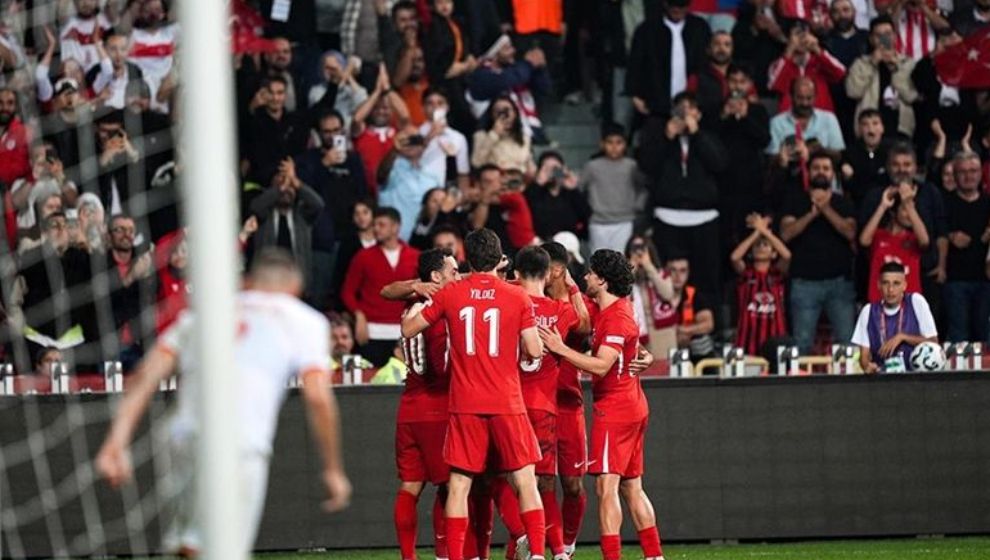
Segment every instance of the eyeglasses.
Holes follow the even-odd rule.
[[[129,234],[133,235],[136,231],[136,229],[132,227],[116,226],[110,229],[111,232],[117,234]]]

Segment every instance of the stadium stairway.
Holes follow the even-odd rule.
[[[547,135],[556,146],[535,146],[537,159],[541,153],[548,150],[555,150],[561,153],[568,167],[578,172],[598,149],[600,128],[594,104],[589,102],[574,105],[562,103],[549,104],[543,108],[541,115]]]

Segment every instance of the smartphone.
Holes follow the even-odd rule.
[[[883,33],[878,36],[878,40],[881,47],[886,50],[892,50],[894,47],[894,43],[892,35],[888,33]]]
[[[731,90],[731,91],[730,95],[732,99],[741,99],[745,98],[746,95],[744,91],[738,90]]]
[[[341,135],[335,135],[333,138],[332,149],[341,153],[346,153],[347,149],[347,140],[345,136]]]
[[[406,143],[407,146],[421,146],[425,145],[425,139],[423,135],[417,134],[413,134],[408,137]]]
[[[672,113],[674,117],[684,120],[686,113],[684,107],[679,105],[674,107]]]
[[[447,116],[447,108],[438,108],[434,110],[432,119],[434,123],[445,123]]]
[[[551,172],[551,178],[556,181],[564,180],[565,174],[564,169],[560,166],[554,166]]]

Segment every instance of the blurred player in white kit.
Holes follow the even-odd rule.
[[[298,375],[312,431],[323,460],[322,479],[330,498],[323,504],[326,510],[335,511],[347,507],[352,489],[343,469],[340,447],[339,411],[330,385],[329,326],[326,318],[298,300],[303,288],[302,274],[290,255],[278,250],[258,253],[237,301],[238,331],[235,351],[238,383],[231,388],[230,403],[237,407],[238,443],[242,505],[241,531],[245,539],[244,550],[250,550],[254,543],[266,496],[270,456],[279,412],[291,376]],[[169,436],[182,478],[189,482],[197,459],[194,455],[198,430],[195,408],[202,381],[193,357],[192,315],[186,312],[159,340],[138,365],[95,463],[99,473],[116,487],[131,479],[133,472],[128,450],[133,433],[160,383],[179,369],[183,373],[178,392],[178,404],[169,425]],[[195,555],[201,544],[192,503],[196,500],[192,483],[182,489],[180,512],[166,536],[165,546],[171,552],[181,551],[185,555]]]

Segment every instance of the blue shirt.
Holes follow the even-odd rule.
[[[383,189],[379,192],[379,207],[394,207],[401,215],[400,238],[404,241],[408,241],[411,236],[421,209],[424,195],[431,189],[437,187],[442,187],[444,183],[443,179],[435,176],[421,167],[413,166],[409,160],[401,156],[396,158]]]
[[[814,108],[812,117],[808,121],[806,128],[803,132],[803,137],[805,141],[817,139],[823,148],[836,151],[844,150],[845,146],[839,123],[835,115],[831,112]],[[765,151],[772,156],[780,152],[781,145],[787,137],[795,135],[796,121],[791,111],[785,111],[774,116],[770,122],[771,140]]]

